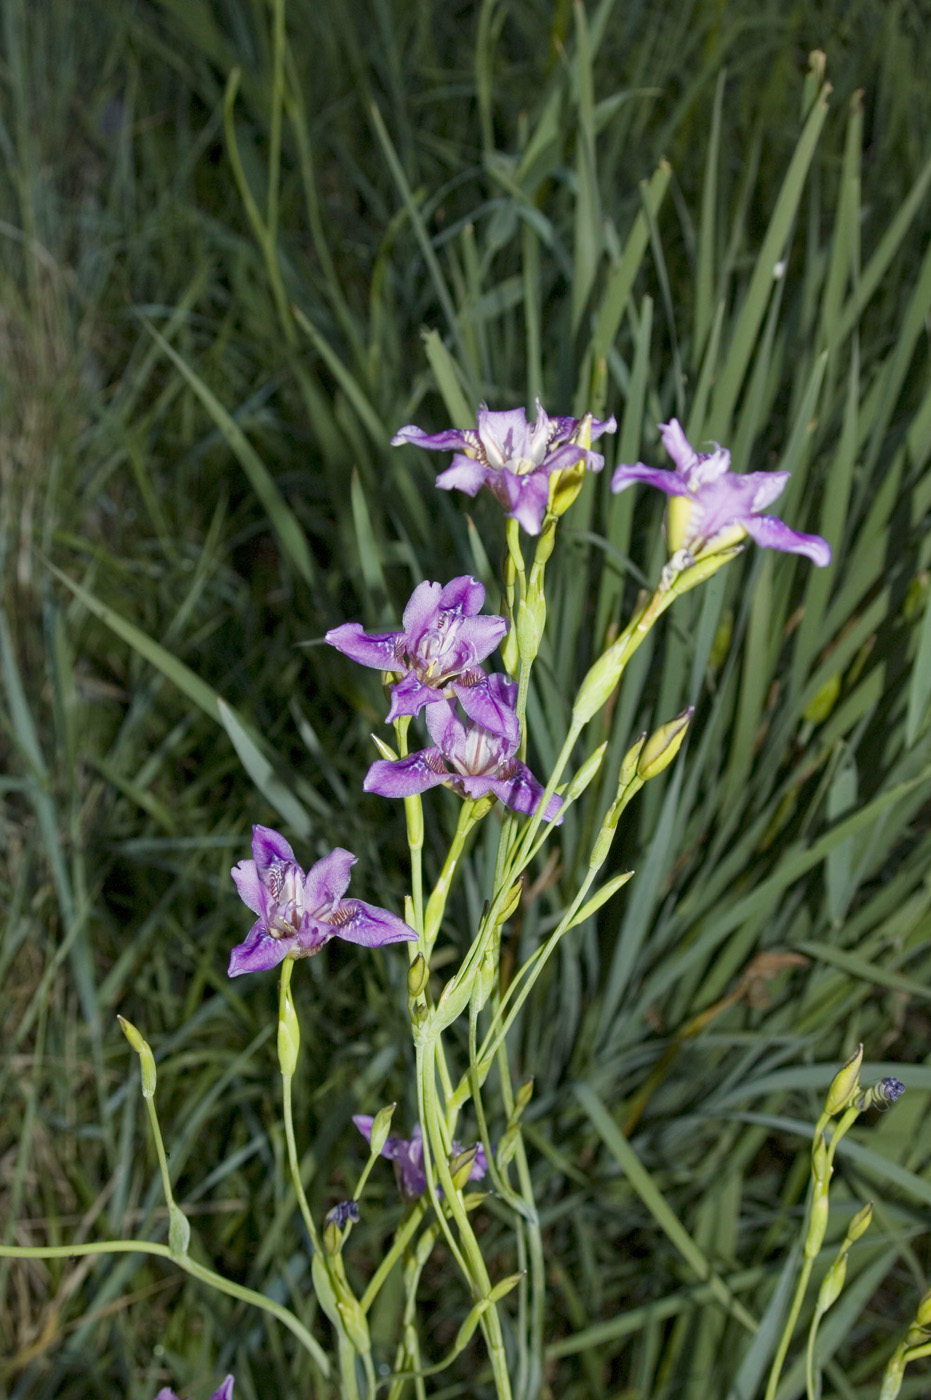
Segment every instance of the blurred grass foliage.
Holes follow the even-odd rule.
[[[619,858],[638,870],[628,890],[568,940],[525,1008],[511,1047],[516,1074],[537,1076],[526,1128],[550,1267],[542,1393],[568,1399],[754,1396],[775,1343],[781,1271],[798,1231],[807,1176],[804,1146],[836,1061],[863,1039],[873,1074],[898,1073],[910,1091],[893,1113],[852,1133],[839,1156],[839,1219],[875,1197],[877,1228],[851,1252],[848,1289],[821,1331],[827,1393],[867,1397],[928,1279],[931,699],[931,448],[928,17],[909,0],[695,0],[679,5],[482,0],[481,4],[227,0],[5,0],[0,10],[0,526],[3,788],[0,1043],[0,1234],[19,1244],[166,1232],[132,1061],[115,1022],[117,1008],[141,1026],[160,1060],[158,1100],[176,1189],[207,1255],[233,1277],[289,1303],[321,1335],[283,1159],[268,979],[228,983],[225,959],[246,925],[228,875],[256,820],[283,827],[308,861],[339,842],[359,854],[353,891],[400,911],[406,881],[402,813],[359,792],[381,710],[377,681],[319,643],[326,628],[348,619],[392,625],[416,580],[476,572],[492,591],[503,535],[495,506],[432,491],[436,463],[387,441],[401,423],[465,423],[479,401],[618,413],[617,461],[659,460],[656,423],[677,413],[692,440],[729,444],[737,467],[793,471],[779,514],[833,543],[830,569],[751,550],[678,607],[634,659],[616,707],[593,727],[609,742],[606,784],[636,733],[695,703],[688,749],[630,814]],[[0,1377],[10,1397],[150,1397],[167,1380],[197,1396],[234,1369],[238,1396],[323,1394],[285,1335],[149,1259],[0,1264]],[[295,1090],[310,1198],[318,1215],[349,1190],[364,1156],[349,1117],[396,1098],[404,1125],[413,1115],[401,959],[331,946],[294,980],[306,1038]],[[551,563],[550,625],[529,708],[540,772],[560,745],[575,681],[662,564],[661,501],[636,490],[611,498],[607,472],[586,484]],[[571,814],[559,867],[544,870],[506,937],[505,962],[527,955],[557,919],[593,831]],[[464,1302],[439,1252],[423,1275],[425,1350],[436,1357],[452,1342]],[[360,1275],[401,1212],[389,1173],[375,1173],[348,1267]],[[479,913],[492,852],[485,840],[471,854],[445,938]],[[481,1238],[493,1277],[513,1269],[506,1214],[490,1199]],[[435,1395],[484,1395],[477,1343]],[[432,795],[427,862],[435,873],[456,804]],[[375,1344],[389,1358],[400,1295],[389,1286],[372,1317]],[[799,1361],[778,1394],[804,1393]],[[750,1335],[729,1298],[761,1322]]]

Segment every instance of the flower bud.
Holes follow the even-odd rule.
[[[826,1183],[821,1190],[816,1185],[811,1205],[811,1210],[804,1250],[806,1258],[811,1259],[817,1257],[823,1243],[829,1216],[829,1201]]]
[[[521,1115],[529,1103],[533,1094],[534,1084],[534,1077],[532,1076],[521,1085],[515,1097],[514,1115],[512,1115],[515,1119]]]
[[[816,1311],[820,1316],[830,1308],[840,1295],[846,1278],[847,1266],[847,1256],[845,1251],[836,1258],[822,1281],[816,1301]]]
[[[520,1133],[519,1123],[513,1123],[503,1134],[496,1149],[495,1158],[499,1170],[503,1172],[513,1158],[516,1151]]]
[[[577,799],[593,779],[599,770],[607,748],[606,740],[584,761],[571,780],[565,794],[564,801],[568,803]]]
[[[872,1221],[873,1207],[872,1202],[867,1202],[853,1217],[847,1229],[845,1238],[852,1243],[861,1237],[869,1227]]]
[[[338,1302],[338,1310],[346,1332],[358,1355],[367,1355],[371,1349],[371,1341],[366,1318],[357,1300],[347,1291],[341,1290],[337,1284]]]
[[[408,985],[409,995],[412,999],[416,999],[423,993],[429,978],[429,968],[422,953],[418,953],[409,966]]]
[[[334,1257],[340,1253],[342,1246],[342,1232],[334,1221],[328,1220],[323,1231],[323,1244],[328,1257]]]
[[[617,793],[618,798],[637,776],[641,756],[648,737],[644,731],[628,751],[623,760],[619,771]]]
[[[382,758],[391,761],[397,760],[398,755],[392,747],[386,743],[378,736],[373,733],[370,736],[375,744]]]
[[[582,683],[573,708],[573,720],[577,725],[587,723],[606,703],[617,684],[624,667],[626,644],[619,640],[606,650],[590,668]]]
[[[565,514],[577,498],[584,483],[586,472],[586,463],[583,458],[578,463],[551,474],[549,481],[548,514],[558,518]]]
[[[582,923],[591,916],[633,877],[634,871],[625,871],[605,883],[582,907],[575,915],[572,922],[573,927]]]
[[[521,600],[518,609],[516,628],[520,657],[526,661],[533,660],[537,655],[545,624],[546,612],[545,596],[541,593],[537,596]]]
[[[915,1319],[918,1326],[925,1328],[931,1325],[931,1290],[928,1290],[922,1298],[918,1306]]]
[[[280,999],[277,1044],[279,1064],[282,1075],[293,1076],[296,1068],[300,1043],[300,1029],[290,991],[288,988]]]
[[[637,775],[644,781],[648,781],[658,775],[673,761],[681,746],[694,712],[694,707],[689,706],[675,718],[663,725],[650,736],[643,747],[637,764]]]
[[[370,1137],[370,1152],[373,1157],[380,1155],[388,1137],[393,1113],[396,1107],[396,1103],[392,1103],[379,1110],[373,1119]]]
[[[823,1134],[819,1134],[812,1151],[812,1177],[818,1186],[825,1187],[830,1178],[830,1170],[827,1153],[827,1148]]]
[[[830,1086],[825,1103],[825,1112],[829,1115],[833,1116],[839,1113],[849,1105],[859,1087],[859,1074],[863,1058],[863,1047],[862,1042],[836,1075]]]
[[[478,1144],[474,1144],[450,1160],[449,1167],[454,1187],[461,1191],[468,1181],[477,1156]]]
[[[487,948],[483,953],[474,975],[470,1005],[473,1011],[477,1013],[483,1009],[494,988],[497,969],[494,956]]]
[[[183,1256],[187,1254],[191,1235],[190,1225],[185,1215],[174,1201],[169,1201],[169,1247],[173,1256]]]
[[[154,1098],[157,1081],[157,1073],[153,1054],[149,1045],[135,1026],[124,1017],[118,1015],[118,1020],[125,1036],[133,1049],[139,1057],[143,1097],[150,1099]]]
[[[520,1283],[524,1276],[524,1272],[520,1272],[506,1277],[493,1286],[488,1297],[490,1302],[498,1302],[516,1287]]]
[[[489,1304],[489,1299],[482,1299],[472,1308],[458,1330],[454,1344],[454,1352],[458,1353],[468,1344]]]

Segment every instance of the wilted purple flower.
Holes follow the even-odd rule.
[[[508,807],[528,815],[535,812],[544,790],[527,766],[515,756],[521,738],[515,710],[518,686],[497,673],[488,677],[488,688],[502,712],[508,711],[514,716],[511,731],[506,735],[495,733],[471,719],[460,721],[453,703],[445,700],[427,708],[427,726],[435,746],[396,760],[376,760],[370,767],[363,784],[364,790],[388,797],[408,797],[444,783],[462,796],[476,800],[492,792]],[[551,821],[559,811],[561,799],[553,795],[544,814]]]
[[[288,957],[297,958],[315,955],[333,936],[369,947],[417,939],[417,934],[397,916],[359,900],[343,898],[356,857],[340,847],[316,863],[306,875],[297,863],[291,845],[274,830],[258,825],[253,827],[253,859],[241,862],[230,871],[242,900],[258,917],[244,943],[232,949],[228,976],[272,968]]]
[[[510,626],[502,616],[477,617],[486,595],[482,584],[469,576],[459,576],[443,586],[435,582],[423,582],[416,587],[403,613],[403,631],[369,636],[358,623],[347,623],[327,632],[325,641],[361,664],[401,675],[400,681],[392,687],[388,722],[402,715],[416,715],[424,705],[456,695],[468,715],[496,732],[509,733],[507,715],[503,715],[488,691],[486,674],[478,664],[496,648]]]
[[[229,1374],[210,1398],[210,1400],[232,1400],[234,1381],[233,1376]],[[170,1388],[164,1388],[158,1392],[155,1400],[178,1400],[178,1398]]]
[[[325,1224],[335,1224],[341,1231],[349,1222],[358,1223],[360,1216],[358,1204],[356,1200],[346,1200],[338,1203],[327,1212],[325,1219]]]
[[[411,1140],[391,1137],[387,1138],[380,1154],[394,1162],[399,1188],[403,1196],[410,1198],[422,1195],[428,1186],[424,1165],[424,1153],[421,1126],[415,1123]],[[468,1180],[482,1180],[487,1171],[487,1158],[482,1144],[478,1144],[474,1161]],[[367,1115],[355,1115],[352,1122],[369,1142],[374,1118]],[[455,1141],[452,1146],[452,1157],[458,1156],[464,1149]]]
[[[671,496],[666,523],[671,553],[684,549],[694,556],[734,545],[748,535],[762,546],[805,555],[818,566],[827,566],[831,558],[830,546],[822,537],[795,532],[778,518],[759,514],[781,494],[791,474],[787,472],[730,473],[730,452],[720,447],[707,454],[696,453],[687,440],[676,418],[659,426],[664,446],[675,464],[675,472],[639,464],[618,466],[612,476],[611,491],[618,492],[641,480]]]
[[[577,442],[585,421],[567,417],[549,418],[537,399],[537,418],[533,425],[528,424],[524,408],[492,412],[483,403],[478,411],[476,429],[450,429],[431,436],[412,424],[401,428],[392,439],[392,446],[409,442],[429,450],[454,450],[453,464],[438,476],[436,485],[445,490],[458,489],[474,497],[482,485],[488,486],[508,515],[514,517],[528,534],[539,534],[547,507],[550,474],[576,466],[581,460],[592,471],[602,470],[604,457]],[[616,420],[612,417],[604,421],[590,420],[591,440],[616,430]]]

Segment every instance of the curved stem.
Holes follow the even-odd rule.
[[[203,1283],[275,1317],[294,1334],[326,1378],[330,1373],[329,1362],[323,1350],[293,1313],[267,1296],[227,1279],[193,1260],[189,1255],[181,1256],[173,1254],[169,1246],[148,1241],[128,1240],[110,1240],[104,1242],[51,1246],[0,1246],[0,1257],[17,1258],[61,1258],[70,1259],[83,1256],[139,1252],[164,1258]]]
[[[386,1279],[407,1246],[423,1219],[427,1209],[427,1202],[422,1198],[414,1207],[410,1215],[399,1228],[388,1252],[381,1261],[360,1300],[360,1305],[364,1313],[368,1311]]]

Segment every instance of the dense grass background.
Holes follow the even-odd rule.
[[[159,1057],[159,1104],[177,1191],[209,1256],[232,1276],[286,1300],[316,1328],[306,1255],[283,1173],[273,1042],[273,978],[226,981],[227,952],[247,926],[228,877],[256,820],[283,828],[308,861],[338,842],[359,853],[353,892],[400,911],[406,876],[401,811],[359,791],[383,708],[377,681],[319,643],[326,628],[348,619],[393,625],[415,581],[475,571],[493,591],[504,538],[495,506],[432,491],[436,461],[386,445],[399,424],[466,422],[477,401],[618,414],[613,461],[660,460],[655,423],[678,413],[693,440],[729,444],[738,469],[792,468],[780,515],[832,540],[831,569],[752,550],[674,612],[638,655],[604,730],[612,769],[639,730],[697,704],[688,750],[629,815],[619,856],[638,876],[592,925],[571,935],[526,1010],[512,1048],[515,1075],[537,1075],[526,1131],[550,1268],[543,1393],[561,1397],[752,1397],[772,1351],[782,1270],[800,1225],[807,1175],[804,1144],[836,1062],[863,1039],[871,1068],[907,1081],[903,1103],[855,1129],[839,1159],[835,1235],[864,1198],[877,1200],[874,1230],[852,1254],[848,1290],[824,1326],[825,1395],[867,1397],[927,1281],[931,789],[929,585],[931,482],[928,27],[919,4],[621,3],[366,4],[7,0],[0,9],[0,519],[4,921],[0,954],[0,1234],[18,1244],[166,1233],[154,1165],[117,1009],[141,1025]],[[156,1264],[129,1259],[0,1266],[0,1377],[10,1396],[150,1397],[166,1381],[202,1397],[232,1368],[240,1397],[307,1394],[312,1380],[285,1336]],[[391,1100],[413,1121],[402,959],[331,946],[295,979],[307,1047],[295,1086],[311,1200],[318,1216],[345,1192],[364,1156],[349,1118]],[[610,498],[606,475],[587,484],[551,565],[550,630],[530,708],[538,771],[561,744],[573,683],[662,563],[661,501],[637,491]],[[526,955],[557,916],[587,850],[583,825],[570,821],[562,855],[515,920],[505,958]],[[424,1274],[424,1349],[437,1357],[455,1334],[464,1301],[441,1252]],[[348,1267],[360,1279],[400,1211],[389,1171],[376,1174]],[[446,932],[450,962],[485,894],[486,845],[472,854]],[[490,1202],[481,1235],[493,1276],[514,1268],[507,1218]],[[755,1340],[709,1293],[694,1260],[714,1268],[762,1325]],[[478,1342],[437,1395],[485,1395]],[[372,1323],[377,1348],[390,1357],[398,1299],[389,1289]],[[438,795],[427,857],[435,871],[456,806]],[[693,1238],[689,1261],[668,1233],[672,1214]],[[779,1395],[804,1393],[798,1364]]]

